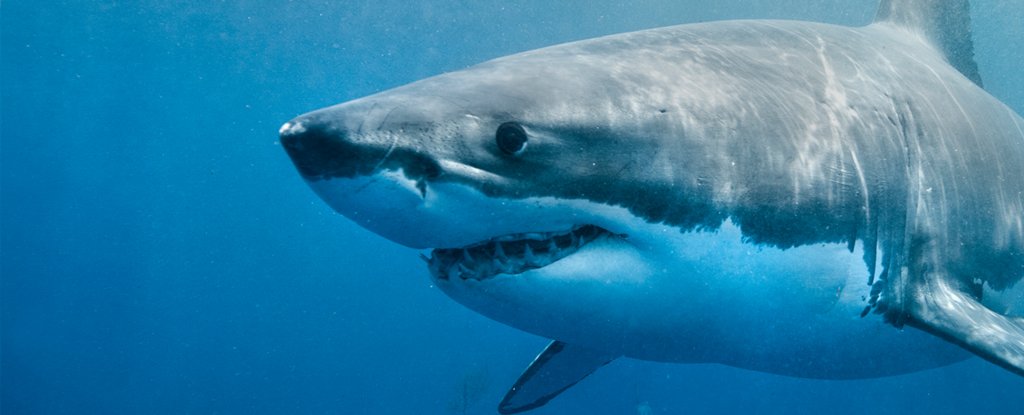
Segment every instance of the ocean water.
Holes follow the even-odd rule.
[[[459,306],[432,287],[417,253],[364,231],[330,210],[303,183],[276,140],[278,126],[297,114],[503,55],[571,40],[672,24],[732,18],[787,18],[857,25],[871,21],[876,0],[640,1],[280,1],[10,1],[0,5],[2,108],[0,256],[2,260],[2,413],[7,414],[272,414],[295,413],[368,414],[491,414],[506,389],[548,340],[500,325]],[[813,414],[1024,413],[1024,380],[978,359],[941,369],[899,377],[859,381],[814,381],[763,374],[714,365],[672,365],[620,359],[599,371],[534,414],[657,414],[748,413]],[[1024,114],[1024,4],[1018,0],[974,0],[973,11],[978,62],[989,91]]]

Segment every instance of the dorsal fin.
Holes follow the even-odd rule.
[[[970,8],[968,0],[881,0],[875,22],[893,24],[919,33],[937,48],[944,53],[946,60],[963,74],[979,86],[983,86],[977,65],[974,60],[974,51],[971,30]]]

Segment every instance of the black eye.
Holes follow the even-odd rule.
[[[497,145],[501,151],[509,155],[517,155],[522,153],[525,149],[527,145],[528,137],[526,132],[522,126],[516,122],[505,122],[499,126],[496,132],[496,141]]]

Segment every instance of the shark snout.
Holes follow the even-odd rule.
[[[336,117],[304,115],[285,123],[279,130],[280,142],[299,171],[306,179],[310,181],[373,175],[378,172],[388,170],[394,171],[399,170],[412,180],[420,181],[438,176],[441,171],[440,165],[431,155],[417,149],[402,140],[401,136],[392,132],[376,131],[368,134],[351,130],[345,127],[346,123]]]
[[[385,156],[386,152],[376,150],[374,146],[358,144],[352,141],[349,132],[330,123],[320,121],[314,118],[300,117],[286,123],[280,128],[280,142],[301,174],[308,179],[328,179],[334,177],[350,177],[360,174],[367,164],[371,166]]]

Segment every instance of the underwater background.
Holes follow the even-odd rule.
[[[282,1],[7,1],[1,4],[2,111],[0,256],[2,260],[2,414],[235,414],[329,413],[334,414],[493,414],[500,397],[548,341],[495,323],[458,305],[432,286],[418,254],[366,231],[333,212],[306,187],[277,142],[277,127],[298,114],[507,54],[600,35],[682,23],[735,18],[786,18],[862,26],[872,20],[877,0],[647,1]],[[532,414],[698,414],[705,413],[864,414],[1024,414],[1024,379],[978,359],[913,375],[860,381],[819,381],[789,378],[712,365],[674,365],[619,359]],[[1024,114],[1024,2],[1017,0],[973,0],[976,55],[987,90]]]

